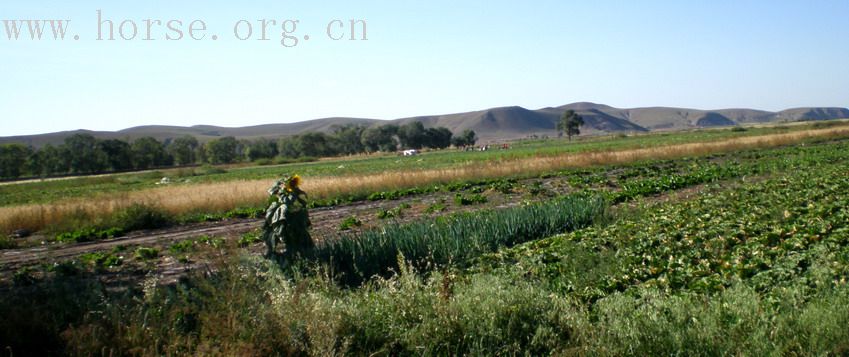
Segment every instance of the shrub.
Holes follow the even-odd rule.
[[[254,164],[260,166],[266,166],[274,164],[275,163],[271,160],[273,159],[266,158],[262,158],[254,161]]]
[[[0,235],[0,249],[12,249],[17,247],[16,243],[11,237],[3,235]]]
[[[171,219],[164,211],[156,207],[148,205],[136,203],[118,212],[115,218],[115,226],[119,227],[125,231],[131,231],[135,230],[163,228],[171,224]]]

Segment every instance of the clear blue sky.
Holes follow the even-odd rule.
[[[8,39],[4,28],[0,27],[0,136],[30,134],[75,129],[114,130],[146,124],[239,126],[289,122],[332,116],[370,117],[383,119],[474,110],[498,106],[519,105],[532,109],[588,100],[620,107],[675,106],[708,109],[743,107],[773,110],[802,106],[849,106],[849,0],[796,1],[736,0],[702,1],[450,1],[269,1],[259,4],[223,4],[206,1],[44,1],[7,0],[0,3],[0,19],[72,19],[65,41]],[[204,20],[209,29],[204,40],[164,41],[165,29],[153,28],[153,41],[142,41],[146,19],[182,20],[184,32],[192,19]],[[134,20],[142,34],[132,41],[97,41],[97,9],[112,21]],[[326,26],[332,19],[366,19],[368,41],[334,41],[327,38]],[[240,19],[252,20],[256,39],[261,18],[279,20],[267,41],[234,39],[233,26]],[[280,20],[299,19],[296,35],[311,37],[291,48],[280,46]]]

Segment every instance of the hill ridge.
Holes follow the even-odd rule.
[[[233,136],[240,139],[273,138],[300,134],[313,131],[330,132],[334,125],[361,124],[369,126],[387,124],[402,124],[412,121],[420,121],[427,127],[444,126],[456,133],[469,129],[474,130],[482,142],[487,142],[517,139],[535,135],[556,135],[555,125],[564,111],[573,110],[585,118],[585,126],[581,128],[583,133],[592,134],[618,132],[641,132],[657,130],[678,130],[757,123],[812,120],[824,120],[849,118],[849,109],[840,107],[806,107],[790,108],[776,112],[743,108],[714,109],[710,110],[658,106],[630,108],[616,108],[608,105],[584,101],[553,107],[530,109],[519,106],[505,106],[458,113],[416,116],[387,120],[346,117],[326,117],[291,123],[272,123],[238,127],[229,127],[201,124],[184,127],[169,125],[142,125],[115,131],[98,131],[81,129],[31,135],[0,137],[0,144],[17,143],[38,147],[48,144],[59,144],[67,137],[79,133],[87,133],[102,139],[116,138],[130,140],[145,136],[151,136],[161,140],[188,135],[194,136],[203,141],[225,136]]]

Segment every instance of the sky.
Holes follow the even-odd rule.
[[[849,0],[791,1],[727,0],[657,1],[440,1],[273,1],[223,4],[206,1],[76,1],[4,0],[0,8],[0,137],[80,129],[116,130],[143,125],[199,125],[240,126],[291,122],[335,116],[387,119],[478,110],[493,107],[517,105],[533,109],[587,100],[619,107],[673,106],[702,109],[743,108],[774,110],[806,106],[849,106]],[[71,19],[64,40],[55,40],[48,25],[42,40],[32,40],[25,23],[1,20],[40,20]],[[299,21],[291,32],[286,47],[281,44],[283,20]],[[197,40],[189,38],[188,30],[192,21],[201,19],[208,30],[192,31]],[[350,40],[351,19],[364,21],[367,40],[362,40],[362,22],[356,22],[355,40]],[[23,25],[19,39],[9,39],[8,26]],[[268,41],[261,40],[261,19],[266,19]],[[170,22],[184,33],[181,40],[166,26]],[[109,24],[111,20],[116,40],[108,40]],[[145,40],[147,22],[151,22],[151,40]]]

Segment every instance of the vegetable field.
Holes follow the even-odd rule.
[[[18,355],[34,353],[164,355],[635,355],[841,355],[849,351],[849,142],[844,137],[825,137],[765,146],[647,158],[505,176],[443,181],[408,187],[383,187],[351,196],[313,198],[309,204],[315,248],[281,262],[264,258],[259,231],[232,237],[201,236],[157,246],[131,247],[88,253],[67,261],[45,261],[16,271],[2,285],[0,342]],[[566,149],[552,146],[563,142],[525,142],[516,155],[547,155],[594,145],[596,149],[645,144],[646,137],[591,141]],[[434,153],[421,156],[432,167],[471,159],[464,153]],[[158,268],[178,264],[188,271],[172,282],[163,283]],[[650,140],[688,141],[732,134],[685,133]],[[137,226],[162,217],[136,206],[147,220],[124,219],[119,226]],[[261,207],[243,207],[228,214],[248,220],[264,212]],[[358,164],[338,161],[301,164],[327,168]],[[334,216],[329,214],[347,204],[361,209]],[[481,160],[503,163],[505,152]],[[301,186],[309,195],[309,176]]]

